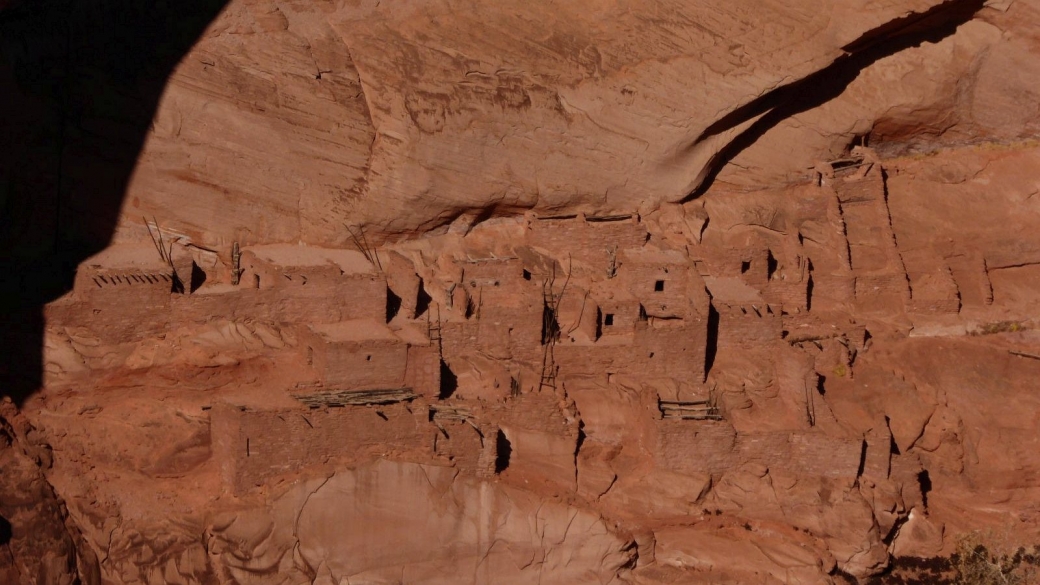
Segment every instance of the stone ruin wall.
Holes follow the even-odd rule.
[[[78,290],[69,298],[46,306],[47,322],[64,323],[82,323],[102,341],[115,342],[136,341],[168,331],[170,324],[205,324],[217,319],[285,324],[302,323],[321,324],[384,315],[386,310],[386,280],[378,275],[363,275],[333,281],[257,289],[237,286],[234,290],[189,294],[171,294],[170,286],[149,285],[136,288],[129,294],[118,286],[82,293]],[[342,302],[327,302],[331,299],[342,299]]]
[[[728,251],[725,274],[731,273],[775,301],[731,303],[710,298],[693,262],[627,252],[625,246],[642,247],[648,234],[637,218],[593,223],[580,218],[528,221],[527,244],[555,252],[558,268],[565,249],[571,266],[598,282],[588,293],[575,283],[557,318],[580,329],[587,339],[580,342],[563,334],[551,353],[564,389],[568,379],[594,379],[606,384],[614,374],[682,381],[704,396],[709,343],[725,350],[761,347],[782,339],[781,307],[808,308],[808,277],[801,272],[790,282],[769,281],[766,266],[772,255],[764,246]],[[510,446],[509,466],[531,476],[572,489],[578,430],[558,415],[558,404],[533,408],[520,407],[495,414],[447,414],[418,402],[381,405],[261,410],[222,405],[212,411],[214,445],[226,483],[240,494],[273,477],[375,452],[448,459],[461,468],[486,475],[495,464],[499,434]],[[520,260],[504,258],[463,262],[461,285],[470,303],[465,316],[437,322],[438,340],[418,345],[397,339],[327,340],[304,325],[299,328],[300,353],[318,375],[319,387],[307,391],[407,388],[429,402],[442,398],[442,361],[450,366],[481,356],[513,364],[495,384],[504,386],[526,377],[521,394],[535,391],[546,348],[542,341],[542,313],[550,276]],[[114,335],[134,329],[138,336],[161,330],[168,319],[198,323],[214,316],[316,325],[385,317],[387,309],[387,277],[380,274],[345,274],[326,267],[280,267],[259,261],[247,251],[243,283],[232,292],[142,296],[143,303],[120,303],[124,320],[110,324],[101,318],[95,326]],[[658,463],[680,473],[715,473],[742,461],[784,466],[795,473],[824,477],[856,477],[863,466],[870,475],[887,476],[889,454],[873,441],[865,461],[863,439],[840,439],[818,432],[737,434],[727,422],[653,419]],[[72,300],[65,310],[82,310],[87,297],[96,307],[108,294],[103,290]],[[862,278],[888,286],[901,275],[886,273]],[[719,312],[718,331],[711,331],[710,307]],[[825,276],[813,292],[827,291]],[[557,273],[554,293],[559,292],[563,275]]]
[[[435,428],[429,424],[426,409],[400,403],[381,406],[360,406],[318,409],[297,408],[291,409],[254,410],[227,404],[215,406],[211,412],[211,434],[215,458],[219,461],[223,480],[237,495],[266,483],[275,477],[307,469],[321,468],[337,461],[355,460],[371,454],[415,454],[428,457],[432,451]]]
[[[657,423],[657,459],[668,469],[682,473],[698,474],[723,472],[742,464],[757,464],[804,476],[854,479],[859,476],[864,444],[863,440],[838,438],[821,432],[772,432],[737,434],[729,424],[710,422],[691,423],[687,421],[663,420]],[[880,474],[880,462],[871,470]]]
[[[537,218],[528,218],[528,230],[526,234],[526,243],[531,246],[554,254],[567,250],[566,256],[558,259],[564,270],[568,268],[565,263],[570,262],[583,264],[580,268],[595,274],[606,274],[616,256],[622,250],[641,247],[647,242],[648,235],[645,227],[638,222],[636,216],[616,221],[591,222],[580,216],[563,219]]]
[[[301,335],[301,343],[305,346],[308,362],[318,373],[322,384],[327,387],[341,389],[398,389],[406,386],[409,353],[407,344],[398,340],[342,341],[330,341],[307,329]]]

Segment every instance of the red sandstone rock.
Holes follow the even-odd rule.
[[[948,556],[964,532],[998,531],[1015,544],[1032,545],[1040,535],[1038,434],[1040,232],[1036,94],[1037,2],[737,2],[725,6],[533,4],[359,2],[325,6],[233,0],[172,72],[128,186],[114,245],[80,264],[72,291],[45,306],[44,385],[25,404],[0,406],[0,581],[15,583],[727,583],[830,583],[882,574],[893,558]],[[114,130],[85,114],[83,144],[104,144]]]

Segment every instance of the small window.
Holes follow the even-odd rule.
[[[527,271],[529,270],[524,269],[522,272],[522,277],[526,280],[531,280],[532,276],[531,272]]]
[[[663,280],[657,280],[654,285],[654,291],[657,292],[663,292],[665,289],[665,281]]]
[[[741,272],[742,274],[747,273],[751,266],[751,262],[749,261],[742,261],[741,264]]]
[[[371,355],[367,355],[366,357],[366,361],[370,361],[372,360],[372,356]]]
[[[604,325],[607,326],[613,326],[614,322],[614,314],[608,314],[610,313],[604,315]]]

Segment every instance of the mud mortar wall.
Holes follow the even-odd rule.
[[[211,429],[214,454],[220,464],[222,480],[234,493],[241,494],[280,475],[307,469],[318,471],[337,460],[343,462],[373,454],[406,453],[432,453],[434,427],[427,422],[428,416],[425,408],[400,404],[382,406],[305,409],[250,410],[230,405],[215,406],[211,412]]]
[[[737,434],[729,424],[704,421],[657,420],[657,457],[668,469],[691,474],[724,472],[736,466],[751,463],[784,470],[794,474],[815,477],[854,478],[858,475],[864,441],[832,437],[822,433],[792,433],[782,432]],[[881,468],[874,466],[871,471],[879,472]]]

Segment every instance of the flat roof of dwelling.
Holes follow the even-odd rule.
[[[362,253],[356,250],[313,247],[301,244],[268,244],[248,247],[243,251],[252,253],[259,259],[280,267],[319,267],[331,264],[335,265],[346,274],[363,274],[375,272],[375,267]]]
[[[621,251],[622,256],[632,261],[648,264],[692,265],[692,261],[681,251],[655,248],[655,247],[646,246],[639,248],[628,248]]]
[[[748,285],[741,279],[737,277],[720,277],[704,276],[703,280],[713,299],[717,299],[721,302],[734,303],[744,303],[755,302],[762,303],[763,301],[758,291]]]
[[[421,321],[417,323],[405,323],[398,328],[394,332],[397,337],[412,346],[428,345],[430,341],[428,334],[428,323]]]
[[[150,243],[122,244],[110,246],[83,261],[80,266],[93,268],[110,269],[162,270],[170,268],[162,259],[155,245]]]
[[[329,342],[349,342],[380,341],[403,342],[385,323],[371,318],[364,318],[328,324],[321,324],[309,325],[310,330]]]

